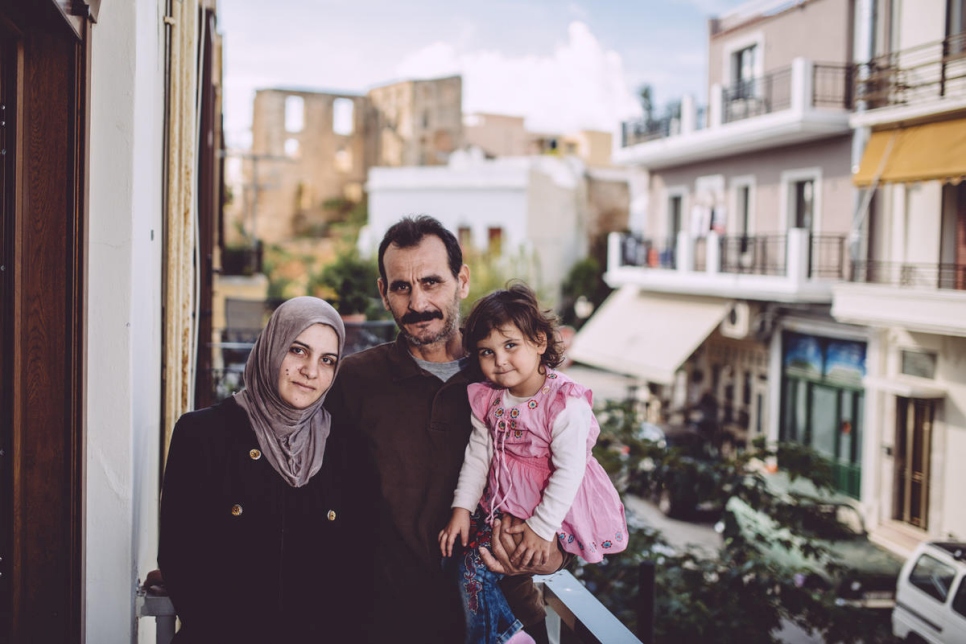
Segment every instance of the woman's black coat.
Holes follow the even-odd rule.
[[[246,414],[231,398],[215,406],[183,415],[174,429],[166,465],[161,503],[159,565],[182,626],[175,640],[179,644],[202,642],[341,642],[351,638],[354,591],[350,560],[363,554],[354,551],[347,530],[341,485],[345,480],[344,448],[338,435],[329,437],[321,470],[302,488],[288,486],[262,454]]]

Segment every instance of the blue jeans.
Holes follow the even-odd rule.
[[[476,536],[462,554],[458,562],[459,586],[466,622],[466,644],[502,644],[523,628],[522,623],[514,617],[499,586],[499,582],[503,575],[490,571],[483,562],[479,554],[479,547],[490,547],[492,528],[484,521],[479,510],[472,516],[476,529]]]

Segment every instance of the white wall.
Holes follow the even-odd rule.
[[[86,641],[101,644],[132,642],[137,635],[133,613],[135,584],[156,564],[159,451],[161,311],[161,185],[163,90],[162,2],[154,0],[106,4],[92,33],[91,143],[88,319],[86,540]],[[153,628],[146,629],[145,641],[152,640]]]
[[[940,182],[932,181],[907,185],[905,189],[904,236],[895,239],[904,239],[905,251],[900,260],[905,262],[934,264],[940,261],[940,241],[942,222],[942,187]]]
[[[898,46],[900,51],[912,48],[923,44],[937,42],[945,38],[946,10],[947,0],[905,0],[897,4],[900,6],[898,19],[899,39]]]
[[[552,158],[509,158],[493,161],[457,162],[445,167],[371,168],[367,186],[369,206],[368,244],[376,247],[386,230],[403,216],[425,214],[433,216],[454,233],[461,227],[470,227],[474,247],[486,250],[489,227],[502,227],[504,255],[511,261],[521,253],[536,253],[539,264],[538,275],[517,277],[539,278],[540,284],[531,284],[536,288],[546,285],[550,290],[547,294],[556,298],[556,290],[570,266],[586,252],[586,191],[583,187],[582,167],[572,167],[567,160]]]

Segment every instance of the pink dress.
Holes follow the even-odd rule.
[[[557,371],[549,370],[545,386],[523,405],[507,408],[503,405],[503,391],[485,383],[469,385],[468,392],[473,413],[486,424],[492,438],[494,452],[481,505],[487,515],[496,509],[525,520],[529,518],[541,501],[543,492],[552,472],[551,451],[552,429],[555,418],[565,406],[568,396],[582,397],[592,406],[592,393]],[[608,476],[591,452],[601,430],[594,416],[587,439],[585,474],[571,507],[558,531],[558,538],[563,549],[591,563],[600,562],[605,555],[623,551],[627,544],[627,530],[623,504]]]

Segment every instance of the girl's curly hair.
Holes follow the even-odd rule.
[[[557,330],[557,317],[552,310],[541,310],[535,293],[523,282],[514,281],[507,284],[505,289],[495,291],[481,298],[475,302],[465,324],[463,336],[464,349],[477,362],[477,343],[486,338],[492,330],[511,324],[517,327],[529,341],[539,345],[546,337],[547,347],[541,358],[541,364],[551,368],[556,367],[563,362],[563,345]]]

